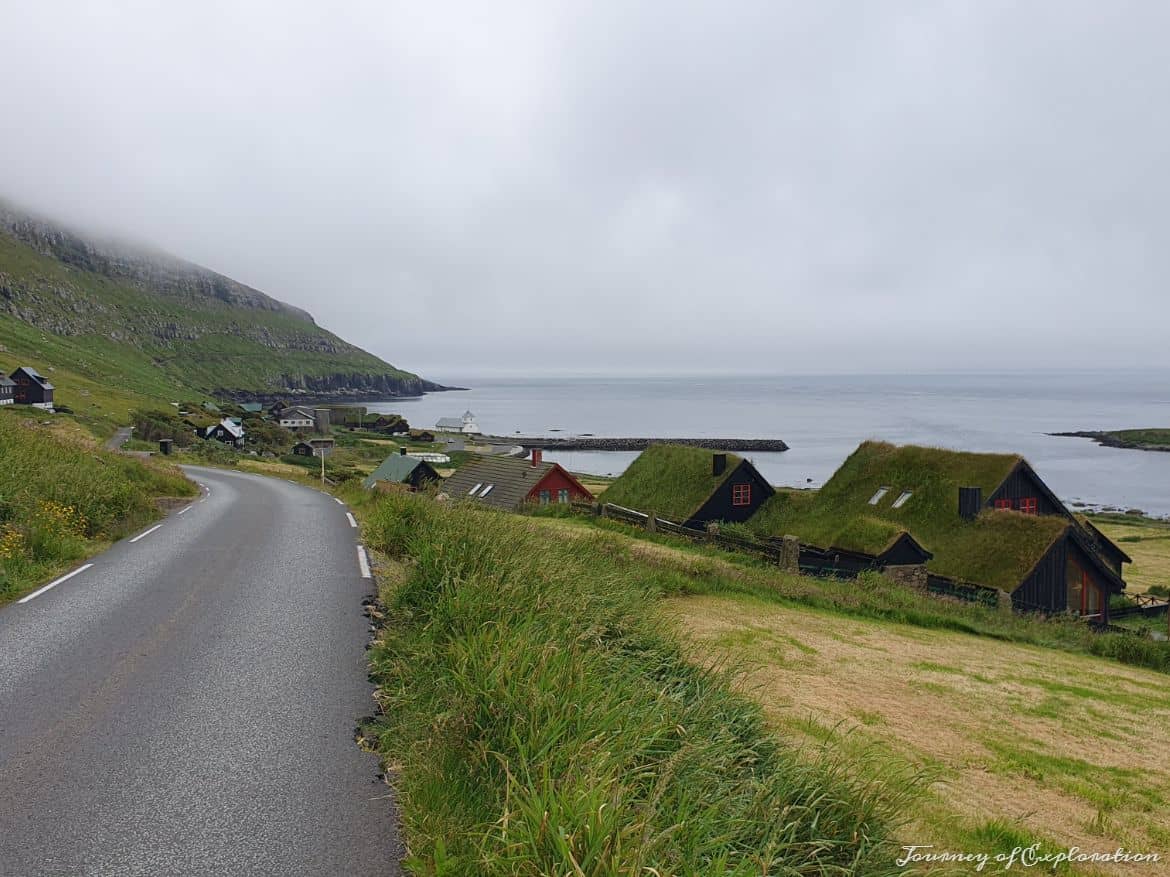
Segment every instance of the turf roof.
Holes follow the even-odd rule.
[[[1070,523],[1058,516],[1034,516],[1005,511],[986,510],[974,521],[963,521],[958,514],[958,489],[962,486],[981,486],[985,501],[1023,459],[1017,455],[981,454],[874,442],[863,443],[818,492],[778,493],[753,518],[750,525],[765,535],[791,534],[810,544],[879,555],[901,531],[909,531],[934,557],[927,567],[939,574],[1012,590],[1017,587]],[[888,490],[875,506],[869,502],[882,487]],[[904,491],[912,494],[899,509],[893,507]]]
[[[712,454],[722,452],[694,447],[666,444],[654,444],[649,446],[605,492],[604,501],[640,511],[656,513],[660,517],[682,523],[693,517],[716,489],[728,479],[743,459],[731,453],[727,453],[727,466],[722,476],[712,476]]]

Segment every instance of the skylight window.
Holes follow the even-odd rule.
[[[488,484],[482,491],[479,495],[481,499],[482,498],[487,496],[491,492],[494,487],[494,484]]]
[[[905,505],[906,503],[913,495],[913,491],[903,491],[900,495],[894,502],[892,506],[893,509],[899,509]]]
[[[483,485],[482,481],[474,485],[468,492],[468,495],[474,495]]]
[[[890,488],[887,486],[881,486],[876,492],[869,501],[869,505],[876,506],[889,492]]]

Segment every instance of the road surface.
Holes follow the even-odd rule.
[[[123,427],[117,429],[113,436],[107,441],[105,446],[107,450],[120,450],[127,441],[131,438],[132,432],[132,428],[128,427]]]
[[[378,777],[377,759],[359,750],[352,737],[357,720],[373,711],[364,655],[369,630],[360,603],[371,590],[347,510],[332,498],[300,485],[239,473],[193,467],[187,471],[207,488],[204,496],[92,560],[93,565],[48,590],[0,609],[0,875],[283,875],[396,875],[401,854],[390,790]]]

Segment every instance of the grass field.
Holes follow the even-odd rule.
[[[703,664],[730,664],[744,669],[740,689],[757,699],[778,731],[848,755],[862,772],[871,758],[887,769],[889,761],[924,774],[907,812],[913,821],[901,832],[905,843],[932,843],[952,849],[981,849],[1007,825],[1016,840],[1042,842],[1054,849],[1076,844],[1086,850],[1111,851],[1117,847],[1170,854],[1170,829],[1164,819],[1170,798],[1170,681],[1163,675],[1086,656],[1063,654],[1036,647],[777,604],[748,595],[682,597],[666,601],[665,610],[689,632],[694,659]],[[1103,868],[1104,873],[1154,875],[1166,873],[1164,863]]]
[[[1091,519],[1096,526],[1133,558],[1133,564],[1125,566],[1125,576],[1129,592],[1142,593],[1152,586],[1170,587],[1170,521],[1166,521],[1127,515],[1094,515]]]
[[[382,566],[384,626],[370,656],[382,714],[364,733],[395,769],[413,873],[431,875],[733,875],[893,875],[900,872],[888,839],[904,788],[901,776],[880,782],[854,775],[844,760],[800,748],[764,728],[759,707],[731,690],[727,676],[690,665],[654,604],[674,580],[660,565],[632,556],[618,536],[586,531],[569,540],[539,520],[462,506],[453,508],[417,496],[390,494],[375,500],[356,494],[349,498],[363,517],[366,543],[396,559]]]

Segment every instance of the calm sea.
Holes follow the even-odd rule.
[[[493,434],[680,437],[781,438],[792,447],[787,453],[750,455],[773,484],[820,486],[860,441],[871,438],[976,451],[1019,452],[1027,457],[1062,498],[1095,506],[1139,508],[1156,515],[1170,515],[1170,454],[1104,448],[1084,439],[1046,437],[1050,431],[1170,426],[1170,373],[1110,372],[1106,373],[861,376],[490,379],[474,382],[474,389],[369,405],[370,410],[402,413],[414,427],[431,427],[440,416],[458,416],[470,408],[484,431]],[[631,453],[568,452],[548,456],[577,471],[618,475],[636,455]]]

